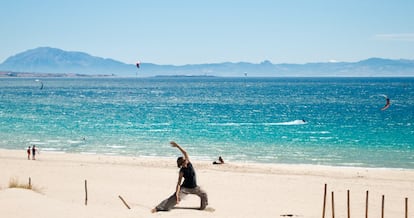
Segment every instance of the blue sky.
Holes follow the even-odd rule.
[[[231,62],[245,61],[255,63],[268,59],[273,63],[298,63],[340,61],[356,61],[372,57],[414,59],[414,0],[348,0],[344,1],[326,0],[257,0],[253,1],[237,0],[145,0],[105,0],[1,0],[0,5],[0,63],[10,56],[36,47],[47,46],[73,51],[81,51],[96,56],[115,59],[127,63],[134,63],[138,60],[149,63],[182,65],[189,64]]]

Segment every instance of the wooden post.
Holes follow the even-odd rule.
[[[30,190],[32,188],[31,179],[31,177],[29,177],[29,184],[28,185]]]
[[[88,198],[87,185],[87,180],[85,180],[85,205],[87,205]]]
[[[130,207],[123,198],[119,195],[118,197],[119,197],[124,204],[128,209],[132,209]]]
[[[382,205],[381,214],[381,218],[384,218],[384,195],[382,195]]]
[[[323,209],[322,218],[325,218],[325,214],[326,202],[327,188],[327,184],[325,184],[324,187],[324,194],[323,205]]]
[[[368,218],[368,199],[369,193],[367,189],[366,194],[366,203],[365,214],[365,218]]]
[[[408,199],[406,196],[405,201],[405,218],[408,218]]]
[[[350,218],[350,190],[347,190],[347,210],[348,218]]]
[[[332,200],[332,218],[335,218],[334,201],[334,193],[332,190],[331,194]]]

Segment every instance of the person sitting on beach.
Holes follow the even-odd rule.
[[[182,196],[189,194],[194,194],[200,197],[201,202],[199,210],[204,210],[208,204],[207,193],[198,186],[196,180],[196,174],[191,162],[187,153],[181,146],[174,142],[170,142],[171,146],[177,148],[180,150],[184,157],[180,156],[177,160],[177,167],[180,168],[177,185],[176,186],[176,191],[168,198],[163,201],[158,205],[150,211],[153,213],[160,211],[167,211],[171,210],[174,206],[180,202]],[[183,183],[182,181],[183,177],[184,179]]]
[[[31,151],[31,147],[29,146],[27,149],[28,160],[30,160]]]
[[[224,161],[221,156],[219,156],[218,161],[214,161],[213,164],[224,164]]]

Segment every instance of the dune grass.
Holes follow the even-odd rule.
[[[41,191],[40,189],[36,187],[31,184],[27,183],[20,183],[18,179],[19,178],[11,177],[9,181],[8,188],[15,188],[26,189],[31,190],[36,192],[41,193]]]

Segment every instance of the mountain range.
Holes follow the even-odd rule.
[[[141,63],[139,70],[134,64],[128,64],[115,60],[93,56],[83,52],[71,51],[65,51],[57,48],[43,47],[31,49],[7,58],[4,62],[0,64],[0,71],[7,72],[13,72],[30,73],[34,75],[42,73],[47,74],[68,74],[97,75],[109,75],[125,77],[138,76],[144,77],[157,76],[217,76],[240,77],[248,76],[255,77],[333,77],[337,76],[344,77],[362,77],[414,76],[414,60],[398,59],[398,60],[378,58],[371,58],[355,62],[329,62],[298,64],[274,64],[269,61],[264,61],[258,64],[245,62],[240,62],[236,63],[230,62],[205,64],[173,65],[161,65],[150,63]]]

